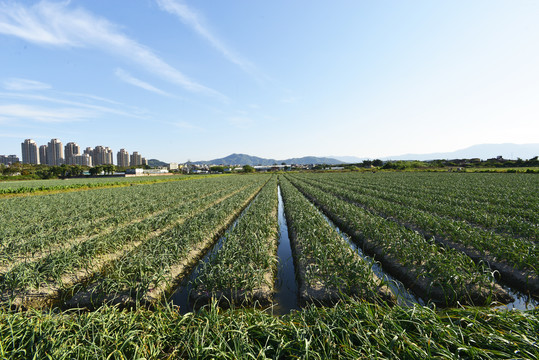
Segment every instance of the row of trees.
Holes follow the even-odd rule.
[[[0,175],[12,177],[16,174],[19,179],[40,179],[65,178],[83,176],[86,171],[91,175],[95,176],[100,174],[111,175],[118,170],[125,170],[125,168],[117,168],[114,164],[100,165],[92,167],[76,165],[68,165],[64,164],[59,166],[37,165],[17,163],[7,166],[0,164]],[[150,168],[147,166],[142,166],[145,168]]]

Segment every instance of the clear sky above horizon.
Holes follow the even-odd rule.
[[[0,154],[21,154],[20,142],[29,137],[44,145],[52,138],[76,142],[82,147],[101,145],[111,147],[115,153],[121,148],[164,161],[210,160],[236,152],[276,159],[306,156],[335,156],[380,157],[403,154],[452,151],[480,143],[539,143],[539,1],[520,0],[398,1],[212,1],[138,0],[0,1]]]

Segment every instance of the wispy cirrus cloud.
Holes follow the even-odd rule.
[[[183,2],[176,0],[156,0],[159,7],[163,10],[178,17],[182,22],[191,28],[206,40],[227,59],[238,66],[243,70],[259,80],[266,79],[253,64],[232,50],[227,46],[210,29],[203,18]]]
[[[198,93],[226,100],[225,96],[219,92],[194,81],[156,55],[152,50],[123,34],[116,25],[101,17],[96,16],[81,8],[72,9],[67,2],[57,3],[46,1],[42,1],[32,6],[26,6],[16,2],[0,3],[0,34],[15,36],[30,42],[46,46],[95,48],[125,58],[130,62],[135,62],[151,73],[178,85],[191,92]]]
[[[88,120],[97,116],[94,112],[77,108],[58,108],[54,109],[22,104],[9,104],[7,105],[0,105],[0,112],[4,118],[9,118],[17,120],[23,120],[28,121],[29,119],[40,122],[49,123],[61,123],[65,122],[67,123],[75,121],[83,121]]]
[[[30,101],[37,101],[47,103],[52,103],[64,105],[67,105],[73,108],[79,108],[82,112],[84,109],[93,111],[95,113],[106,113],[129,117],[141,118],[142,116],[140,113],[131,111],[123,110],[120,108],[114,108],[109,106],[105,106],[87,103],[48,96],[35,94],[19,93],[0,93],[0,98],[9,99],[16,99]],[[80,94],[75,96],[85,97],[96,100],[100,98],[100,101],[111,102],[98,97],[93,97],[90,95],[84,95]],[[59,93],[63,95],[71,95],[68,93]]]
[[[134,77],[126,71],[119,68],[115,70],[115,75],[121,80],[127,83],[132,85],[163,96],[171,97],[172,95],[150,84],[139,79]]]
[[[43,90],[47,90],[52,88],[52,86],[48,84],[38,81],[26,79],[15,78],[11,78],[6,80],[2,84],[4,89],[12,91],[26,91]]]

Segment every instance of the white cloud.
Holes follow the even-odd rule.
[[[103,18],[95,16],[82,8],[70,9],[68,3],[53,3],[46,1],[42,1],[30,7],[15,3],[0,3],[0,34],[12,35],[33,43],[44,45],[66,47],[93,47],[125,58],[140,65],[150,72],[166,80],[181,86],[190,92],[203,94],[226,100],[225,96],[216,91],[195,82],[154,54],[152,50],[121,33],[116,25]]]
[[[129,117],[134,117],[139,118],[143,117],[140,114],[126,111],[105,106],[91,104],[85,103],[79,101],[75,101],[63,99],[40,95],[27,94],[13,93],[0,93],[0,98],[4,98],[19,99],[37,101],[67,105],[76,107],[93,110],[95,112],[103,113],[107,113]],[[87,97],[91,98],[95,100],[99,99],[106,100],[98,97],[93,97],[90,95],[84,95]],[[81,96],[80,94],[77,96]],[[80,111],[84,111],[83,109]]]
[[[90,111],[73,108],[68,108],[52,109],[22,104],[11,104],[7,105],[0,105],[0,112],[3,116],[25,121],[32,120],[47,123],[59,123],[88,120],[95,117],[95,113]]]
[[[175,15],[184,23],[204,38],[227,59],[231,62],[239,66],[241,69],[260,80],[264,76],[261,76],[255,66],[250,62],[229,48],[214,34],[213,34],[208,25],[204,22],[203,18],[185,4],[182,2],[174,0],[155,0],[161,9],[171,14]]]
[[[151,92],[157,93],[157,94],[169,97],[171,96],[170,94],[158,88],[157,88],[150,84],[134,77],[124,70],[119,68],[115,70],[115,74],[118,78],[127,83],[141,88]]]
[[[52,88],[52,86],[48,84],[41,82],[33,80],[15,78],[11,78],[4,81],[2,86],[7,90],[16,91],[47,90]]]

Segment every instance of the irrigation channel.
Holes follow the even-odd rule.
[[[277,254],[279,263],[278,268],[278,273],[276,278],[275,287],[273,312],[276,316],[288,313],[293,309],[298,309],[298,294],[297,283],[295,275],[295,270],[290,241],[288,233],[288,228],[284,211],[284,203],[282,198],[280,186],[278,188],[278,211],[279,237],[278,250]]]
[[[281,194],[280,187],[278,187],[278,211],[279,237],[277,254],[278,258],[278,272],[275,282],[274,303],[271,307],[273,314],[278,315],[288,314],[292,309],[299,309],[297,298],[297,286],[293,260],[288,233],[288,229],[284,214],[284,205]],[[195,280],[200,273],[203,267],[222,247],[226,240],[226,236],[235,227],[256,198],[255,197],[209,251],[203,257],[184,280],[170,298],[173,305],[178,306],[180,313],[184,314],[193,311],[196,306],[189,299]]]

